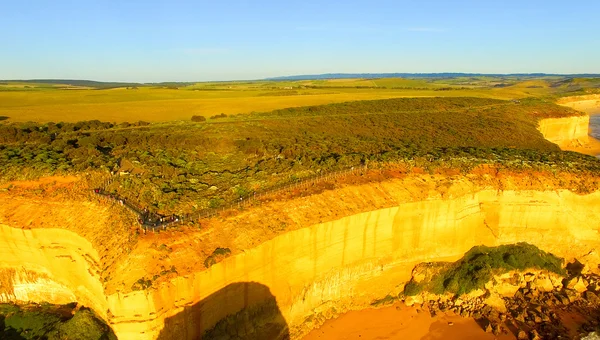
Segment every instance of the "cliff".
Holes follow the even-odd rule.
[[[185,229],[156,235],[148,235],[137,243],[127,225],[115,224],[118,207],[105,207],[89,198],[53,196],[47,186],[40,195],[17,187],[0,193],[0,269],[5,274],[0,282],[0,301],[45,301],[56,303],[76,301],[91,307],[110,323],[120,339],[155,339],[196,338],[216,325],[219,331],[229,334],[255,334],[257,326],[280,333],[289,327],[291,337],[298,339],[323,320],[346,310],[364,308],[374,300],[400,291],[399,283],[409,281],[413,266],[424,261],[455,260],[476,244],[492,246],[526,241],[562,257],[596,261],[595,249],[599,246],[600,212],[595,209],[600,203],[600,191],[583,194],[589,181],[597,184],[597,177],[575,178],[568,174],[510,173],[483,167],[465,176],[449,170],[447,174],[426,175],[395,170],[374,171],[349,178],[347,183],[329,183],[307,196],[285,197],[205,222],[200,230]],[[586,116],[541,120],[540,131],[551,140],[570,142],[587,136]],[[202,265],[207,252],[217,246],[232,247],[233,255],[205,270]],[[256,326],[218,323],[245,309],[257,314]],[[147,276],[152,286],[145,290],[131,291],[132,283]],[[177,271],[162,275],[172,264]]]
[[[0,281],[0,302],[49,302],[60,304],[75,302],[91,307],[104,318],[106,318],[106,300],[102,284],[99,279],[99,258],[98,253],[89,241],[70,231],[52,228],[44,229],[23,230],[0,224],[0,272],[2,273]]]
[[[540,120],[538,128],[543,135],[545,139],[557,144],[562,148],[568,147],[586,145],[589,141],[588,133],[589,127],[589,115],[584,115],[582,116],[560,118],[550,118]]]
[[[206,271],[174,279],[153,290],[109,295],[107,304],[113,316],[111,320],[115,333],[124,338],[129,338],[143,334],[148,338],[156,338],[163,327],[164,319],[177,318],[196,322],[169,322],[173,329],[163,330],[163,334],[184,334],[186,338],[193,338],[214,326],[217,321],[248,306],[240,301],[217,308],[212,306],[188,308],[223,287],[236,282],[258,282],[268,287],[276,298],[278,307],[290,327],[293,338],[298,338],[312,328],[310,317],[314,315],[331,315],[349,309],[365,307],[375,299],[398,290],[397,283],[409,281],[413,266],[424,261],[457,259],[473,246],[483,244],[489,246],[527,241],[541,248],[567,258],[581,257],[599,246],[600,213],[593,208],[600,203],[600,192],[581,196],[565,190],[553,191],[511,191],[483,190],[452,199],[432,199],[354,215],[286,233],[245,252],[217,264]]]

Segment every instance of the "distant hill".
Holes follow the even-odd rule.
[[[87,87],[98,88],[104,88],[127,87],[144,86],[140,83],[114,82],[105,82],[86,80],[59,79],[29,79],[27,80],[1,80],[0,82],[13,82],[24,83],[43,84],[47,84],[66,85]]]
[[[99,89],[105,89],[125,87],[161,86],[166,87],[181,87],[195,84],[195,82],[171,82],[149,83],[121,82],[107,82],[87,80],[59,79],[28,79],[26,80],[0,80],[0,82],[5,83],[15,82],[20,83],[45,84],[64,85],[88,87]]]
[[[358,78],[365,79],[388,78],[445,78],[468,77],[479,76],[502,77],[519,77],[536,78],[549,76],[570,77],[568,78],[579,77],[600,77],[600,74],[557,74],[535,73],[496,74],[476,73],[330,73],[326,74],[306,75],[283,76],[279,77],[266,78],[265,80],[281,81],[288,80],[307,80],[330,79],[345,79]]]

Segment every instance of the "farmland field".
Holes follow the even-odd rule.
[[[285,81],[222,82],[187,84],[180,84],[176,86],[152,85],[141,85],[137,87],[97,88],[90,87],[55,84],[4,82],[0,85],[0,116],[7,117],[6,122],[23,122],[27,121],[46,122],[73,122],[94,119],[113,122],[136,121],[160,122],[178,120],[188,120],[194,115],[209,117],[223,113],[228,115],[267,111],[291,107],[318,105],[351,101],[408,97],[472,97],[502,99],[548,96],[558,94],[565,90],[564,84],[556,85],[556,79],[525,80],[483,77],[427,80],[394,78],[382,79],[352,79]],[[571,87],[575,80],[567,84]]]

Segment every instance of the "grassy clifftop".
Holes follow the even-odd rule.
[[[597,170],[599,164],[593,157],[561,152],[557,146],[545,140],[536,127],[539,118],[577,116],[577,111],[537,99],[529,99],[517,102],[477,98],[413,98],[354,102],[287,109],[247,115],[221,116],[202,122],[151,124],[141,122],[116,124],[93,121],[74,123],[42,123],[0,124],[0,168],[4,179],[8,179],[59,172],[98,171],[118,171],[129,174],[118,178],[112,188],[127,196],[164,213],[186,212],[207,207],[215,207],[249,193],[316,174],[368,163],[408,161],[430,169],[436,166],[462,167],[491,162],[512,166],[540,164],[571,171]]]

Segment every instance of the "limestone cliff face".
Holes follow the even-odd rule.
[[[307,321],[312,315],[332,313],[366,306],[375,299],[400,290],[398,283],[409,280],[412,267],[416,264],[425,261],[457,259],[473,246],[482,244],[491,246],[525,241],[563,257],[580,256],[599,246],[600,212],[596,208],[600,202],[600,192],[582,196],[568,191],[511,191],[483,190],[452,199],[434,199],[401,204],[395,207],[355,215],[286,233],[256,247],[213,266],[207,271],[177,278],[155,289],[107,296],[111,316],[110,321],[119,338],[156,338],[159,333],[194,338],[223,318],[249,305],[248,301],[233,300],[224,306],[195,305],[209,295],[230,284],[237,282],[258,282],[268,287],[277,300],[278,307],[291,329],[292,338],[299,338],[313,326]],[[162,330],[165,319],[178,318],[187,322],[168,322],[170,329]]]
[[[0,223],[0,302],[49,302],[59,304],[78,302],[92,308],[106,319],[106,300],[103,287],[99,279],[98,263],[99,259],[97,251],[93,248],[90,242],[71,231],[59,229],[38,229],[26,230],[13,228]]]
[[[561,146],[576,146],[588,143],[589,117],[588,115],[579,116],[560,118],[549,118],[540,120],[538,128],[546,139]]]

